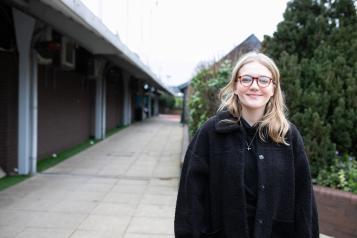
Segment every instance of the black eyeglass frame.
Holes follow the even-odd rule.
[[[238,76],[238,80],[240,81],[241,85],[245,87],[250,87],[253,83],[255,79],[256,81],[258,86],[262,88],[265,88],[269,86],[272,81],[274,85],[275,83],[272,78],[271,78],[267,76],[262,75],[257,77],[254,77],[250,75],[240,75],[242,76]],[[252,80],[249,86],[248,84],[247,86],[243,84],[241,80],[243,76],[247,76],[252,78]],[[259,83],[259,78],[261,77],[267,78],[269,79],[269,83],[265,86],[261,86]]]

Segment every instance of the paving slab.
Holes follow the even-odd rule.
[[[179,122],[179,116],[171,117],[159,116],[139,123],[135,123],[101,142],[46,171],[38,174],[23,182],[0,193],[0,238],[48,238],[118,238],[122,237],[131,238],[173,238],[173,220],[179,174],[179,159],[181,155],[183,128]]]
[[[180,165],[182,153],[187,145],[187,128],[180,125],[178,116],[168,116],[162,115],[130,126],[86,150],[42,173],[38,174],[15,186],[0,192],[0,238],[148,238],[174,238],[174,215],[180,171]],[[330,238],[327,236],[321,235],[321,238]]]

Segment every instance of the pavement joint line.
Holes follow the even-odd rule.
[[[42,172],[37,174],[42,175],[56,176],[56,175],[60,176],[64,176],[83,177],[96,178],[111,179],[115,178],[116,179],[123,179],[140,180],[144,181],[152,179],[167,180],[171,180],[180,178],[178,177],[180,176],[167,177],[163,177],[143,176],[129,176],[123,175],[125,176],[118,175],[120,176],[101,175],[94,175],[83,174],[69,173],[49,172]]]
[[[153,174],[155,170],[155,169],[159,163],[159,161],[163,152],[163,151],[166,146],[168,142],[167,140],[163,146],[162,146],[158,155],[159,159],[155,161],[154,170],[152,170],[151,175],[147,177],[150,181],[153,177]],[[128,230],[134,219],[136,217],[134,213],[133,216],[131,216],[130,220],[124,231],[124,234],[128,234]],[[140,201],[142,201],[143,200],[145,195],[147,191],[150,186],[151,185],[147,185],[144,190],[145,191],[141,194]],[[142,152],[151,141],[149,140],[146,144],[141,151]],[[141,203],[139,202],[140,203],[136,204],[135,210],[137,211]],[[156,131],[155,135],[159,134],[160,128]],[[130,165],[127,171],[134,165],[132,164]],[[138,160],[137,158],[135,161]],[[170,130],[170,132],[169,135],[171,132]]]
[[[144,192],[141,194],[139,202],[137,203],[135,207],[135,211],[136,211],[138,210],[139,205],[140,205],[142,200],[143,200],[147,190],[148,190],[149,185],[147,184],[145,187]],[[129,221],[124,230],[123,234],[127,234],[129,232],[127,232],[135,216],[135,212],[134,213],[130,218]]]
[[[129,232],[125,234],[132,234],[147,235],[151,235],[149,236],[154,235],[168,236],[167,235],[174,237],[174,234],[166,233],[153,233],[149,232],[151,233],[143,232]]]

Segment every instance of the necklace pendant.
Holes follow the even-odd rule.
[[[250,151],[251,149],[250,145],[249,147],[248,145],[247,150]]]

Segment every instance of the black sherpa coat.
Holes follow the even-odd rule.
[[[248,227],[246,219],[246,210],[244,182],[244,151],[246,147],[246,135],[239,123],[229,124],[220,120],[234,117],[227,112],[221,112],[209,119],[199,130],[194,137],[187,150],[182,171],[175,213],[175,238],[248,238]],[[255,238],[319,238],[319,233],[317,211],[311,181],[309,165],[304,149],[302,137],[294,125],[290,124],[287,140],[290,145],[277,144],[269,140],[265,142],[258,140],[256,150],[258,178],[258,194],[256,210]]]

